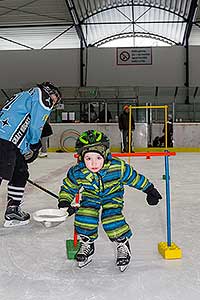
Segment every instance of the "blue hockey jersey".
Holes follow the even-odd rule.
[[[0,138],[5,140],[10,141],[16,145],[20,150],[22,154],[24,154],[30,151],[30,144],[38,143],[41,136],[43,126],[47,119],[53,107],[52,102],[50,98],[45,98],[40,88],[36,87],[27,91],[21,92],[17,94],[6,103],[3,107],[0,112]]]

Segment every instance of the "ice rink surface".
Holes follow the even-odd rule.
[[[177,153],[176,157],[170,157],[171,216],[172,228],[172,241],[182,249],[183,253],[182,259],[166,260],[158,253],[157,246],[159,242],[166,241],[166,217],[165,182],[162,178],[164,171],[164,157],[153,157],[149,160],[137,157],[131,159],[131,163],[139,173],[146,175],[162,193],[163,197],[158,206],[152,207],[145,202],[146,194],[131,188],[126,187],[124,214],[134,233],[134,237],[130,240],[132,251],[132,260],[128,269],[122,274],[115,266],[115,249],[113,244],[108,240],[100,225],[98,241],[95,242],[96,250],[93,262],[82,270],[77,267],[75,261],[67,259],[65,241],[73,238],[73,217],[56,227],[47,228],[33,220],[28,225],[16,228],[4,228],[3,224],[6,201],[6,181],[2,184],[0,192],[1,196],[0,239],[0,300],[9,300],[115,300],[200,300],[200,171],[199,153]],[[48,158],[38,159],[30,166],[30,179],[57,194],[67,169],[76,162],[72,154],[60,153],[49,153]],[[41,208],[57,208],[57,200],[32,185],[27,184],[24,199],[23,209],[31,213]]]

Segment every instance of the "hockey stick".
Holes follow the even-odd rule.
[[[57,195],[52,192],[41,186],[36,183],[35,184],[32,180],[28,179],[27,181],[31,184],[35,186],[45,192],[57,199],[59,198],[58,195]]]
[[[67,219],[67,212],[63,211],[59,209],[43,209],[33,213],[33,219],[38,222],[42,223],[45,227],[50,228],[48,227],[56,226],[60,224]],[[35,186],[45,192],[57,199],[59,198],[57,195],[43,187],[38,184],[33,182],[32,180],[28,179],[27,181],[31,184]]]
[[[60,209],[42,209],[33,213],[33,219],[38,222],[40,222],[45,225],[44,226],[48,228],[49,227],[56,226],[63,222],[64,221],[70,216],[67,211],[63,211]],[[59,198],[58,195],[57,195],[52,192],[41,186],[29,179],[27,181],[31,184],[33,185],[57,199]],[[78,200],[78,196],[76,196],[76,204]]]

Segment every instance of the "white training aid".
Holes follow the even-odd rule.
[[[67,215],[65,211],[58,209],[41,209],[43,210],[39,210],[33,213],[33,218],[34,220],[43,224],[44,224],[44,226],[48,228],[59,224],[65,221],[67,217]]]

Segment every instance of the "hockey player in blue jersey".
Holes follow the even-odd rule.
[[[29,176],[28,167],[28,163],[32,162],[37,158],[39,150],[41,146],[40,139],[43,127],[52,110],[61,99],[61,94],[58,88],[48,82],[44,82],[29,90],[21,92],[13,96],[2,108],[0,112],[0,183],[4,180],[8,180],[7,193],[7,207],[5,213],[5,221],[4,226],[9,227],[22,225],[26,225],[30,220],[30,215],[20,209],[26,183]]]

